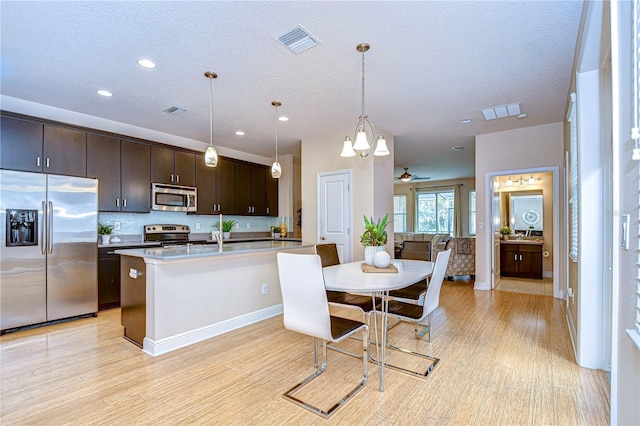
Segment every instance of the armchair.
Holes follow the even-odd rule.
[[[444,249],[435,249],[439,252],[447,249],[451,249],[451,253],[445,275],[449,278],[456,276],[460,276],[469,275],[473,278],[475,278],[475,238],[469,237],[454,237],[448,241]]]

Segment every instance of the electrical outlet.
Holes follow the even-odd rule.
[[[121,222],[117,221],[114,221],[114,230],[120,230],[121,228]]]
[[[262,295],[266,295],[268,290],[268,286],[267,283],[262,283],[261,289],[261,293]]]
[[[250,223],[247,223],[246,226],[247,229],[250,229],[251,225]]]
[[[235,226],[235,229],[239,229],[240,228],[240,224],[236,222],[234,226]]]
[[[202,229],[201,228],[201,225],[198,221],[195,225],[195,229],[198,230]]]

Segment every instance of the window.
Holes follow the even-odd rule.
[[[569,210],[570,227],[569,244],[569,255],[573,261],[577,261],[578,257],[578,203],[579,199],[578,194],[578,141],[576,117],[576,94],[571,92],[571,103],[567,118],[570,124],[569,181],[570,179]]]
[[[477,191],[473,190],[469,192],[469,235],[476,235],[476,192]]]
[[[395,233],[404,232],[407,230],[406,223],[406,195],[394,195],[394,211],[393,228]]]
[[[417,232],[421,233],[444,234],[452,235],[453,229],[454,199],[454,193],[452,189],[445,191],[419,192],[416,195]]]

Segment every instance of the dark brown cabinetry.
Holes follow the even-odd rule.
[[[198,190],[197,207],[197,214],[234,214],[234,163],[220,157],[216,168],[206,166],[204,160],[204,154],[196,156],[196,186]]]
[[[87,177],[99,178],[99,211],[130,212],[149,212],[150,208],[150,145],[120,140],[100,135],[87,134]]]
[[[265,194],[266,176],[266,166],[237,162],[234,166],[235,179],[234,180],[234,210],[236,215],[249,215],[266,216],[266,198]]]
[[[270,168],[265,169],[266,175],[266,186],[265,190],[266,202],[266,215],[271,216],[278,217],[278,184],[279,180],[272,177],[271,174]]]
[[[121,261],[120,282],[121,280],[121,322],[124,327],[124,337],[142,347],[144,338],[146,334],[146,266],[143,258],[128,256],[122,256]]]
[[[86,133],[68,128],[48,126],[44,125],[44,140],[43,159],[44,157],[43,171],[47,173],[86,177]]]
[[[151,149],[151,182],[171,184],[186,186],[196,186],[195,175],[195,154],[180,151],[176,151],[168,148],[153,146]]]
[[[86,176],[86,133],[68,128],[45,125],[23,120],[6,117],[2,117],[1,128],[1,163],[2,168],[22,171],[39,172],[82,177]]]
[[[109,309],[111,308],[120,307],[120,256],[114,252],[114,248],[98,248],[98,306],[99,310]]]
[[[538,279],[542,278],[542,245],[536,244],[524,244],[509,243],[505,244],[501,244],[500,263],[500,270],[501,276],[506,277],[533,278]]]
[[[43,125],[37,123],[10,118],[2,116],[0,124],[0,168],[7,169],[34,172],[42,172],[42,163]]]

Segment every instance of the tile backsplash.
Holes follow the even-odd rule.
[[[144,226],[152,224],[171,224],[188,225],[193,233],[210,232],[216,229],[212,226],[219,221],[219,216],[201,215],[196,215],[176,212],[152,211],[149,213],[99,213],[98,218],[100,223],[108,225],[115,225],[115,222],[120,222],[120,229],[114,229],[113,235],[142,235]],[[231,219],[235,220],[237,224],[233,231],[238,232],[268,232],[271,226],[280,224],[286,221],[288,230],[293,231],[293,217],[254,217],[244,216],[224,215],[224,220]],[[199,223],[201,229],[196,229]]]

